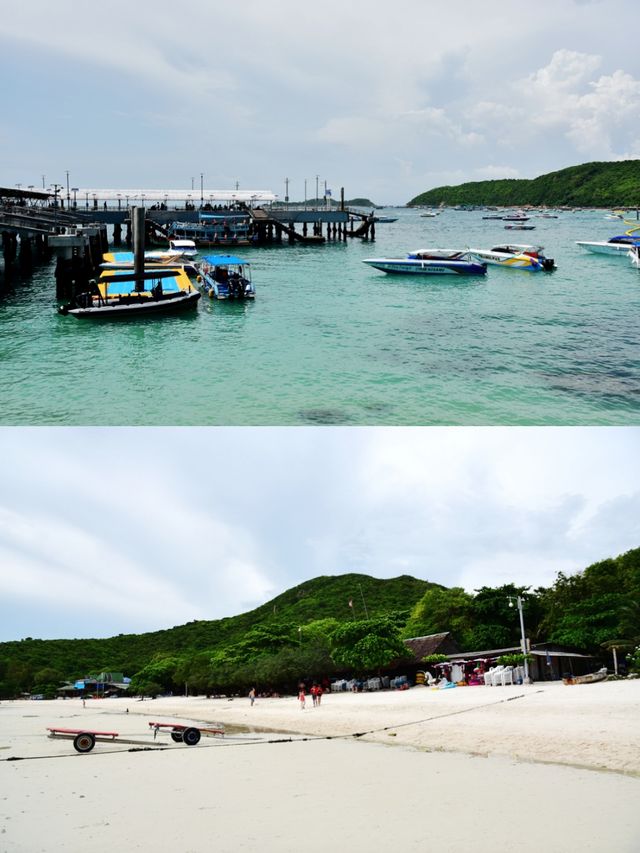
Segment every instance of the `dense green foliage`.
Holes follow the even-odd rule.
[[[406,614],[432,584],[407,576],[383,580],[356,573],[332,577],[323,576],[298,585],[255,610],[233,617],[212,621],[196,621],[166,630],[137,635],[121,635],[104,639],[42,640],[29,638],[0,644],[0,696],[13,696],[33,689],[35,675],[46,666],[56,670],[62,678],[71,680],[102,671],[119,671],[129,675],[143,672],[144,682],[165,690],[169,684],[184,691],[184,681],[223,683],[234,673],[235,683],[254,679],[248,661],[266,657],[265,652],[274,658],[278,656],[292,669],[291,650],[303,649],[302,672],[317,656],[324,625],[324,659],[328,667],[333,668],[328,649],[327,625],[369,616],[373,618],[404,610]],[[159,677],[156,669],[146,672],[148,665],[166,659],[190,662],[187,667]],[[200,657],[204,652],[206,663]]]
[[[406,648],[400,639],[450,631],[462,650],[473,651],[520,646],[520,625],[517,607],[509,607],[509,598],[522,597],[527,636],[534,642],[552,642],[595,654],[611,646],[630,653],[640,644],[640,548],[614,558],[603,560],[570,577],[560,572],[551,588],[532,591],[509,584],[497,588],[483,587],[472,594],[456,587],[450,589],[406,576],[384,581],[357,574],[317,578],[299,585],[251,612],[221,620],[194,622],[167,630],[140,635],[122,635],[106,639],[66,640],[25,640],[0,644],[0,698],[16,696],[25,691],[52,695],[61,682],[109,670],[133,675],[131,691],[154,695],[164,692],[232,693],[246,691],[255,684],[260,690],[293,691],[300,680],[326,678],[338,673],[364,674],[401,663]]]
[[[540,176],[532,180],[518,179],[489,180],[436,188],[420,194],[410,201],[408,205],[479,205],[520,206],[525,205],[548,206],[603,207],[637,207],[640,203],[640,160],[626,160],[615,162],[595,162],[583,164]]]
[[[400,619],[390,616],[343,623],[334,630],[331,637],[331,654],[335,664],[358,674],[379,670],[393,661],[409,658],[407,648],[402,641],[398,623]]]

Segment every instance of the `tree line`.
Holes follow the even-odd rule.
[[[405,639],[450,631],[461,649],[471,651],[520,645],[520,628],[517,610],[508,603],[519,595],[523,602],[527,636],[534,642],[553,642],[584,653],[603,655],[611,645],[632,656],[640,641],[640,548],[614,558],[603,560],[574,575],[558,574],[552,587],[532,589],[511,584],[480,588],[472,593],[408,577],[383,580],[356,574],[317,578],[293,588],[252,612],[216,621],[198,621],[155,633],[82,640],[40,640],[29,638],[0,645],[0,699],[28,693],[54,694],[60,683],[104,671],[117,671],[132,676],[131,692],[154,695],[163,692],[238,693],[256,685],[261,691],[291,692],[301,679],[313,680],[347,674],[362,677],[408,661]]]

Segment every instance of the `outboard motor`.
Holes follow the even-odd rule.
[[[555,264],[554,259],[550,258],[545,258],[542,262],[543,269],[546,271],[551,271],[555,269]]]

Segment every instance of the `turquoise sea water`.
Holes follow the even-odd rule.
[[[532,219],[538,228],[531,232],[505,231],[502,222],[482,220],[481,212],[444,211],[437,219],[422,219],[417,211],[397,210],[398,222],[378,225],[374,244],[357,240],[320,246],[240,250],[251,261],[258,294],[255,303],[235,305],[202,300],[193,316],[95,324],[57,315],[53,263],[0,297],[0,423],[18,425],[279,425],[332,424],[361,425],[640,424],[640,273],[627,259],[590,255],[574,245],[577,239],[605,239],[624,230],[624,224],[604,220],[602,212],[561,213],[558,220]],[[398,256],[421,247],[488,247],[500,242],[542,243],[559,267],[554,273],[527,273],[490,267],[484,279],[390,277],[360,263],[365,257]]]

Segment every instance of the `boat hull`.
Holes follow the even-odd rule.
[[[515,269],[529,271],[538,271],[546,269],[543,262],[537,258],[529,256],[525,254],[513,255],[504,255],[488,251],[478,250],[472,250],[471,254],[476,258],[484,263],[510,269]]]
[[[65,307],[60,310],[62,314],[69,315],[79,319],[117,319],[141,317],[178,313],[189,310],[195,307],[201,295],[196,289],[158,299],[138,297],[134,294],[118,297],[111,301],[94,303],[85,307],[70,308]]]
[[[563,684],[568,685],[596,683],[606,679],[608,674],[606,668],[599,669],[599,671],[580,676],[572,676],[568,678],[563,678]]]
[[[632,243],[618,243],[598,242],[576,241],[577,245],[593,253],[617,256],[625,256],[633,245]]]
[[[483,263],[474,261],[418,260],[407,259],[403,260],[385,259],[365,259],[363,262],[385,273],[411,275],[444,275],[471,276],[486,275],[486,268]]]

